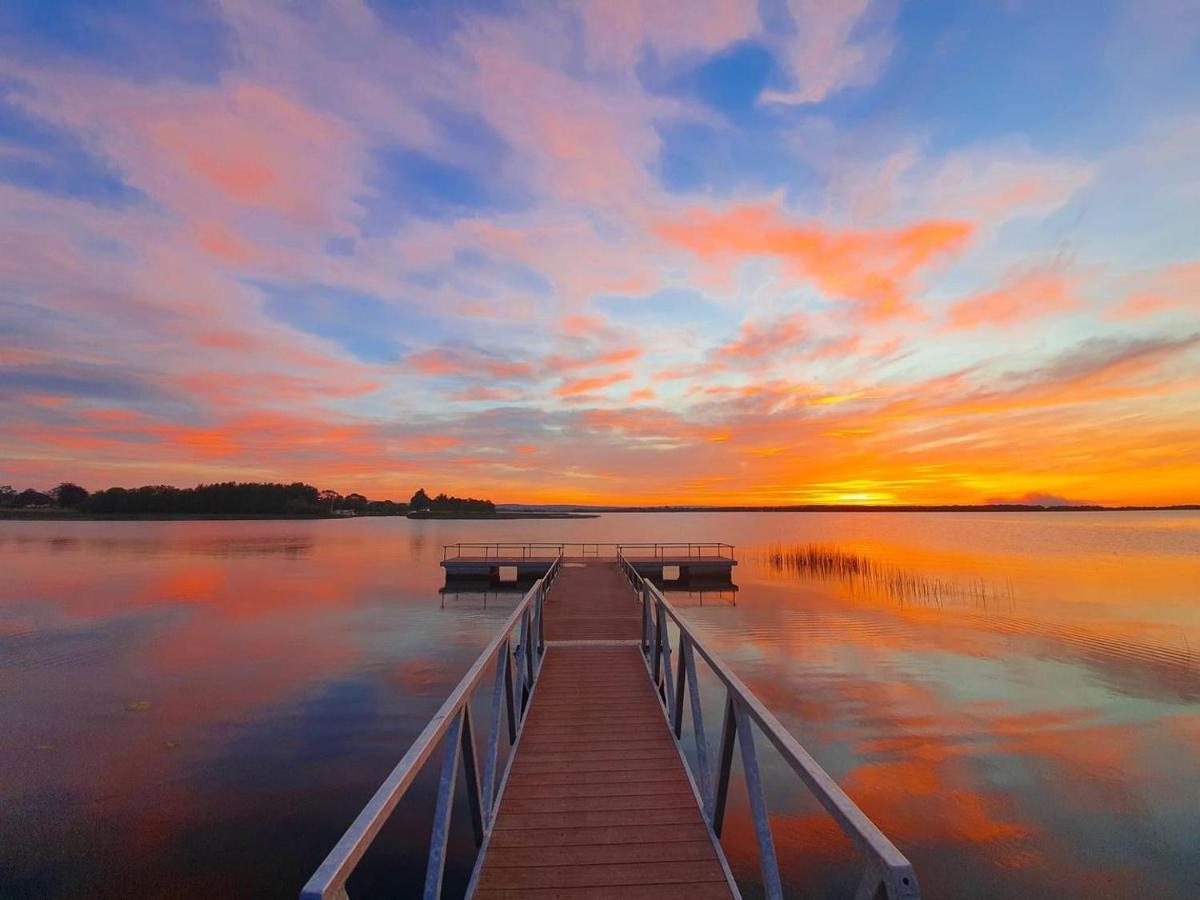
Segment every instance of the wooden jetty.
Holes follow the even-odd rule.
[[[721,543],[551,543],[522,542],[509,544],[459,543],[444,546],[442,565],[448,577],[483,576],[497,577],[501,569],[515,570],[518,579],[543,577],[558,558],[607,559],[614,563],[620,556],[643,577],[662,578],[664,568],[677,568],[681,579],[697,576],[729,581],[735,562],[733,545]]]
[[[557,555],[303,889],[303,900],[347,900],[347,879],[425,763],[440,749],[440,776],[424,885],[398,886],[397,895],[440,898],[456,781],[462,772],[478,851],[466,895],[477,900],[575,900],[685,897],[689,900],[741,897],[719,843],[736,745],[740,753],[766,897],[781,898],[783,893],[754,736],[760,733],[862,851],[866,864],[855,900],[919,898],[916,876],[910,864],[738,678],[705,645],[621,547],[614,558]],[[711,755],[700,700],[696,661],[702,660],[725,687],[725,712],[719,738]],[[490,683],[490,713],[483,755],[478,754],[470,700],[477,686]],[[684,719],[690,719],[694,771],[683,750]]]
[[[566,564],[548,595],[544,611],[544,636],[549,648],[503,794],[495,825],[486,844],[473,896],[481,900],[507,900],[518,897],[672,897],[684,892],[695,900],[732,897],[726,865],[706,825],[640,652],[640,603],[617,566],[611,561],[582,560]]]

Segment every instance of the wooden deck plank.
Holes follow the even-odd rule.
[[[661,795],[675,795],[680,785],[686,786],[686,781],[677,779],[670,781],[601,782],[596,784],[551,785],[532,784],[525,787],[523,791],[523,798],[564,798],[615,797],[633,795],[651,797]]]
[[[706,859],[694,859],[679,861],[624,861],[613,863],[582,865],[506,867],[493,866],[485,870],[479,885],[480,889],[494,888],[498,889],[617,886],[655,884],[671,884],[680,885],[716,881],[724,876],[718,861],[711,857]]]
[[[638,844],[598,844],[545,847],[507,847],[491,851],[490,862],[493,867],[529,867],[583,865],[619,862],[672,862],[692,860],[709,860],[712,855],[712,844],[706,837],[699,840],[688,840],[672,842],[649,841]]]
[[[643,825],[632,823],[618,826],[584,826],[568,828],[538,829],[520,829],[493,833],[489,851],[512,847],[536,847],[622,845],[637,846],[644,842],[664,842],[708,840],[708,833],[702,822],[665,829],[655,825]]]
[[[658,781],[671,781],[683,777],[681,772],[666,770],[651,769],[623,771],[532,773],[525,775],[514,772],[510,780],[510,786],[515,789],[526,783],[556,785],[627,782]]]
[[[716,882],[689,884],[682,891],[679,884],[657,884],[620,886],[618,893],[620,900],[667,900],[671,898],[679,898],[681,893],[685,894],[688,900],[727,900],[731,895],[728,885],[723,881]],[[495,889],[475,892],[476,900],[613,900],[614,892],[612,887],[599,887],[530,889],[524,888],[511,890]]]
[[[475,895],[478,900],[513,898],[585,900],[618,896],[625,900],[686,896],[691,900],[733,896],[637,645],[583,644],[587,641],[637,641],[641,633],[641,605],[614,563],[591,561],[563,567],[545,601],[545,640],[572,643],[549,646],[479,874]]]
[[[644,810],[675,809],[684,809],[695,806],[694,799],[678,791],[671,791],[649,796],[624,794],[565,797],[532,797],[514,798],[510,800],[509,811],[515,814],[543,814],[561,812],[576,812],[585,813],[618,811],[639,813]]]

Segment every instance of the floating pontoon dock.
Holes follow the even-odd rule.
[[[397,885],[397,896],[441,897],[455,784],[462,771],[478,851],[466,895],[477,900],[581,900],[685,897],[689,900],[740,897],[720,843],[736,745],[740,752],[766,897],[782,898],[783,891],[759,765],[759,750],[764,737],[861,851],[865,864],[855,900],[896,900],[920,897],[913,867],[730,669],[698,637],[657,587],[640,573],[677,559],[732,562],[732,547],[722,544],[618,545],[613,560],[596,553],[565,556],[561,551],[582,545],[556,545],[539,578],[303,889],[303,900],[348,900],[347,879],[425,763],[439,753],[440,778],[423,886]],[[724,717],[717,746],[707,745],[697,674],[697,660],[704,662],[725,690]],[[475,545],[467,559],[539,561],[541,545]],[[490,707],[485,736],[471,715],[470,699],[480,684],[488,685]],[[690,718],[696,766],[689,766],[681,741],[685,720]],[[514,546],[529,548],[526,555],[511,553]]]
[[[614,565],[620,557],[642,577],[662,578],[663,568],[678,568],[680,578],[699,576],[729,580],[733,567],[737,565],[733,545],[722,543],[549,543],[522,542],[509,544],[485,543],[457,543],[444,546],[441,565],[449,576],[497,576],[501,569],[515,569],[518,578],[543,577],[560,557],[571,559],[609,559]]]

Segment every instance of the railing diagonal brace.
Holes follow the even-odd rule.
[[[464,713],[460,713],[449,727],[443,740],[444,752],[439,781],[438,792],[423,894],[424,900],[440,900],[453,804],[453,798],[461,749],[461,737]]]
[[[738,738],[756,838],[759,848],[764,891],[768,900],[782,900],[782,889],[763,786],[759,769],[750,720],[745,708],[741,703],[735,700],[733,704],[737,722]]]

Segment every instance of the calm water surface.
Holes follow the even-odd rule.
[[[738,514],[627,514],[577,521],[422,522],[390,519],[300,522],[0,523],[0,897],[292,897],[514,605],[519,594],[442,594],[441,544],[460,540],[724,540],[737,545],[736,592],[671,594],[703,634],[913,861],[927,897],[1200,897],[1200,514]],[[776,758],[763,748],[774,830],[789,896],[844,896],[857,880],[854,852]],[[353,896],[417,896],[430,817],[431,777],[404,803],[351,884]],[[758,891],[756,857],[740,783],[734,783],[725,848],[748,897]],[[471,844],[459,813],[449,888],[464,884]],[[715,731],[723,701],[712,679],[702,679],[707,725]]]

